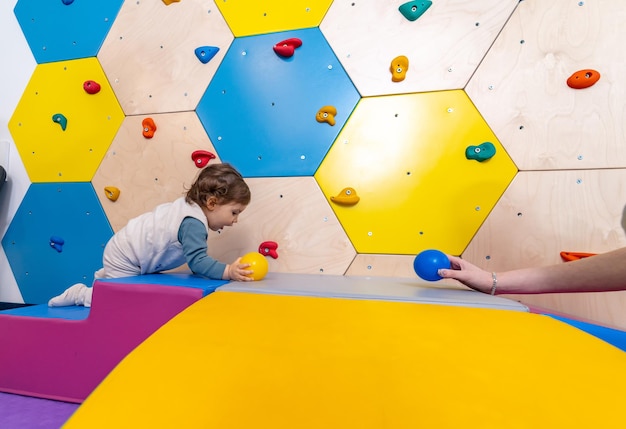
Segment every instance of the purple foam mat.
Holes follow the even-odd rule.
[[[63,402],[5,393],[0,393],[0,428],[5,429],[59,429],[69,418],[79,406],[79,404]]]

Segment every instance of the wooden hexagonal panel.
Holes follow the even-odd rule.
[[[248,208],[240,215],[238,223],[218,236],[213,234],[209,239],[209,251],[215,257],[230,264],[237,257],[252,251],[258,251],[261,243],[272,242],[276,244],[277,259],[267,255],[270,272],[280,272],[343,275],[357,253],[312,176],[296,178],[246,178],[252,193],[252,199]]]
[[[515,166],[463,91],[459,90],[362,99],[315,175],[323,191],[359,253],[402,254],[416,254],[425,249],[434,248],[453,254],[460,254],[517,172]],[[484,160],[473,159],[476,149],[487,143],[491,144],[492,156]]]
[[[192,157],[195,151],[203,151],[216,155],[210,162],[221,162],[194,112],[180,112],[147,116],[130,116],[126,118],[94,177],[92,182],[112,226],[115,231],[121,229],[130,219],[153,209],[160,204],[174,200],[182,195],[193,181],[199,170]],[[145,120],[152,120],[157,129],[150,139],[143,136]],[[116,191],[120,191],[116,199],[111,198]]]
[[[98,55],[106,73],[126,114],[144,114],[194,110],[201,96],[219,65],[233,39],[232,34],[214,2],[206,0],[186,0],[166,6],[163,1],[125,2]]]
[[[335,1],[319,26],[361,94],[365,96],[394,94],[463,88],[517,5],[519,0],[486,0],[478,2],[462,2],[447,0],[435,1],[417,20],[410,21],[398,8],[407,2]],[[395,57],[406,57],[408,67],[401,80],[392,81],[392,71]]]
[[[622,40],[626,23],[622,4],[618,2],[575,2],[520,2],[519,6],[468,84],[467,92],[521,170],[583,169],[596,168],[621,168],[626,166],[626,149],[624,143],[626,124],[624,118],[623,95],[626,91]],[[600,77],[594,85],[584,88],[571,88],[566,81],[577,73],[589,69],[595,70]]]

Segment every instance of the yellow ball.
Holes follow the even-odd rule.
[[[253,280],[260,280],[264,278],[268,271],[269,266],[267,260],[265,256],[258,252],[250,252],[243,256],[240,261],[241,264],[251,264],[247,269],[254,271],[253,274],[249,275]]]

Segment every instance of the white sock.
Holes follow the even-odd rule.
[[[92,299],[92,289],[81,283],[77,283],[65,290],[62,294],[50,299],[48,303],[48,307],[56,307],[67,306],[82,305],[90,308]]]

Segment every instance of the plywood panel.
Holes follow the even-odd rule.
[[[172,201],[184,194],[195,178],[199,171],[191,157],[192,153],[197,150],[203,150],[213,153],[217,157],[210,162],[221,162],[194,111],[144,116],[127,116],[93,179],[92,183],[114,231],[121,229],[130,219],[153,209],[159,204]],[[151,139],[144,138],[142,121],[151,117],[158,128]],[[103,188],[111,186],[120,189],[120,195],[116,202],[107,198]]]
[[[238,224],[226,230],[220,235],[212,235],[209,239],[210,253],[218,259],[229,262],[245,253],[258,250],[260,244],[266,241],[275,241],[278,245],[278,259],[268,257],[269,271],[298,273],[343,275],[356,253],[351,243],[315,181],[313,177],[297,177],[295,178],[252,178],[246,179],[252,191],[252,200],[249,206],[240,216]]]
[[[562,263],[559,251],[573,251],[599,253],[626,246],[626,238],[621,226],[622,211],[626,200],[626,169],[610,170],[550,171],[522,172],[517,175],[463,254],[464,258],[490,271],[499,271],[517,268]],[[517,296],[523,301],[598,322],[626,328],[626,291],[618,293],[528,296]]]
[[[626,167],[626,112],[623,101],[626,94],[626,80],[624,76],[626,58],[623,54],[623,41],[626,35],[626,14],[621,1],[551,2],[530,0],[522,1],[465,89],[521,170],[572,169]],[[574,72],[583,69],[596,69],[602,76],[594,86],[584,89],[571,89],[565,82]]]
[[[518,0],[484,0],[479,2],[438,0],[416,21],[408,21],[397,8],[407,1],[383,1],[379,2],[363,1],[334,1],[320,27],[361,94],[365,96],[393,94],[463,88],[517,4]],[[392,82],[390,68],[392,60],[400,54],[410,59],[405,81]]]
[[[166,6],[162,1],[137,1],[125,2],[98,54],[98,58],[102,65],[125,113],[129,115],[194,110],[232,41],[233,36],[214,2],[207,0],[186,0]],[[204,65],[196,56],[195,49],[206,46],[220,48],[216,55]]]

